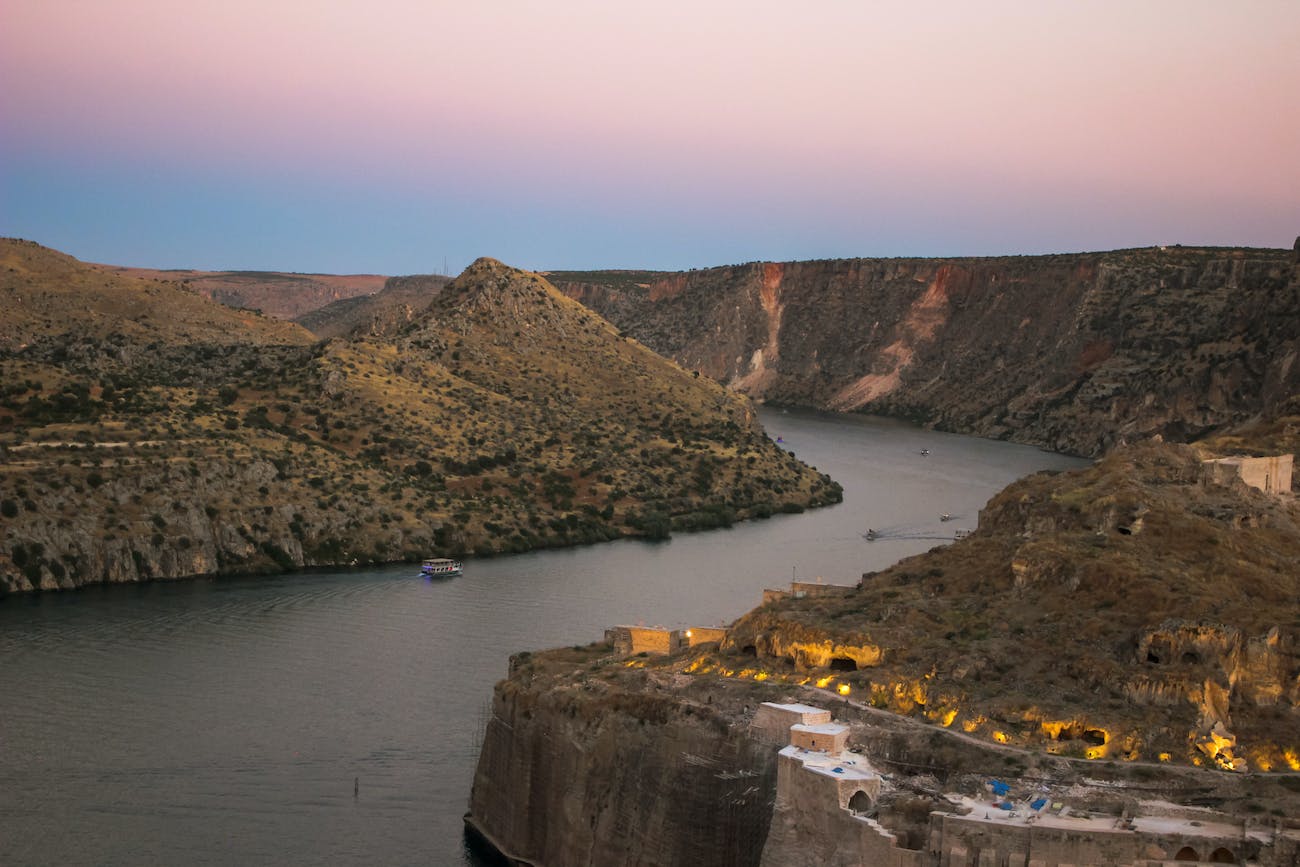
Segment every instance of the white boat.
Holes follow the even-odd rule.
[[[421,574],[430,577],[458,576],[463,573],[462,563],[451,559],[443,558],[425,559],[421,566]]]

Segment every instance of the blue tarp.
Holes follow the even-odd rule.
[[[989,785],[993,793],[998,796],[1004,796],[1009,792],[1010,788],[1009,784],[998,780],[990,780]]]
[[[1031,802],[1030,807],[1036,811],[1041,810],[1048,803],[1048,799],[1044,797],[1041,797]]]
[[[1000,809],[1009,811],[1014,807],[1010,801],[1005,801],[998,805]]]

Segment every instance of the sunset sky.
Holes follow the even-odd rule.
[[[27,237],[87,260],[144,266],[387,273],[455,272],[482,254],[526,268],[641,267],[672,269],[747,261],[890,255],[984,255],[1089,250],[1171,243],[1289,247],[1300,232],[1300,1],[1145,0],[1118,2],[738,2],[318,0],[2,0],[0,21],[0,235]]]

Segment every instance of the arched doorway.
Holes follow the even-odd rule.
[[[1210,859],[1211,863],[1233,864],[1237,864],[1238,860],[1232,852],[1224,847],[1216,848],[1211,854]]]
[[[1175,858],[1176,861],[1200,861],[1200,857],[1192,847],[1185,846],[1176,853]]]
[[[848,802],[849,809],[856,813],[860,814],[868,812],[873,805],[869,795],[863,790],[857,790]]]

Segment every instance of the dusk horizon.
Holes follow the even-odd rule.
[[[1166,245],[1290,247],[1300,226],[1300,121],[1286,107],[1300,89],[1300,8],[1285,3],[1050,6],[999,3],[974,10],[951,4],[925,13],[836,7],[795,12],[774,4],[713,3],[678,16],[670,10],[628,11],[591,3],[464,9],[443,4],[390,4],[373,13],[347,3],[327,8],[128,0],[92,6],[18,1],[0,38],[5,132],[0,144],[0,234],[28,238],[86,260],[142,267],[390,274],[459,270],[484,254],[532,270],[623,268],[679,270],[746,262],[865,257],[1030,255]]]

